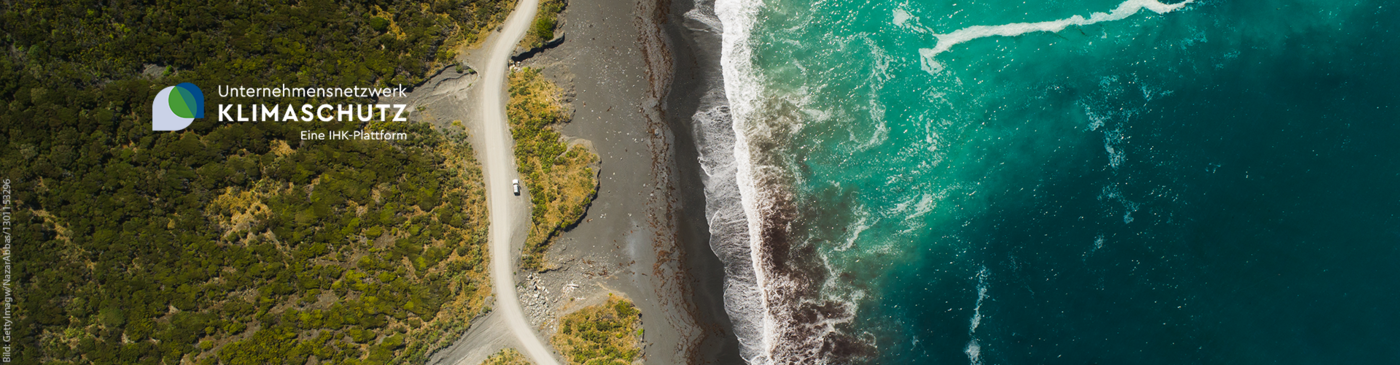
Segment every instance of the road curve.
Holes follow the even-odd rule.
[[[482,163],[488,191],[488,206],[490,218],[491,272],[496,299],[495,310],[501,314],[507,326],[519,341],[522,353],[539,365],[559,365],[558,361],[525,317],[517,296],[514,276],[517,250],[511,244],[526,237],[514,237],[518,224],[515,220],[529,215],[520,213],[528,210],[528,206],[519,202],[520,197],[513,196],[510,180],[518,177],[512,150],[513,145],[505,112],[509,59],[534,17],[540,0],[519,0],[518,4],[506,20],[500,34],[487,47],[488,51],[482,73],[481,85],[482,135],[484,143]]]

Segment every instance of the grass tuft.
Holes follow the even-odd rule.
[[[480,364],[482,365],[534,365],[518,351],[513,348],[506,348],[489,357]]]

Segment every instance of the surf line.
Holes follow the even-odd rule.
[[[1064,19],[1032,23],[1016,23],[992,26],[972,26],[944,34],[935,34],[937,42],[934,48],[923,48],[919,50],[921,58],[921,68],[931,74],[938,74],[945,67],[933,58],[937,55],[947,51],[955,45],[974,39],[997,36],[1011,37],[1032,32],[1058,32],[1070,26],[1081,26],[1104,22],[1121,20],[1130,17],[1144,8],[1159,14],[1168,13],[1182,8],[1195,0],[1188,0],[1173,4],[1165,4],[1155,0],[1127,0],[1108,13],[1098,12],[1093,13],[1087,18],[1077,15]]]

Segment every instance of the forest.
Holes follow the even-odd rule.
[[[0,170],[13,183],[16,322],[13,360],[19,363],[176,364],[303,364],[312,359],[325,363],[423,363],[430,352],[449,343],[483,307],[483,298],[490,293],[484,271],[485,208],[479,167],[461,132],[439,131],[424,123],[215,123],[206,117],[180,132],[151,132],[151,101],[161,88],[187,81],[203,87],[209,104],[248,102],[211,93],[215,85],[314,87],[412,87],[438,68],[453,67],[456,46],[471,43],[502,20],[514,3],[500,0],[374,1],[212,1],[194,2],[10,1],[0,5]],[[298,131],[310,128],[383,130],[409,133],[408,141],[299,141]],[[360,103],[374,100],[306,98],[295,103]]]

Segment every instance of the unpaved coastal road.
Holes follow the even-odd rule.
[[[490,216],[491,272],[496,299],[495,310],[501,314],[507,326],[519,341],[523,353],[538,365],[558,365],[549,347],[543,342],[525,317],[517,297],[514,275],[515,250],[512,243],[525,239],[514,236],[517,218],[530,216],[519,211],[529,207],[516,201],[524,198],[513,196],[510,180],[518,177],[512,150],[513,146],[505,113],[509,58],[534,18],[539,0],[519,0],[518,5],[506,20],[500,35],[487,47],[488,51],[480,82],[482,86],[481,103],[484,146],[482,163],[488,191],[488,207]]]

